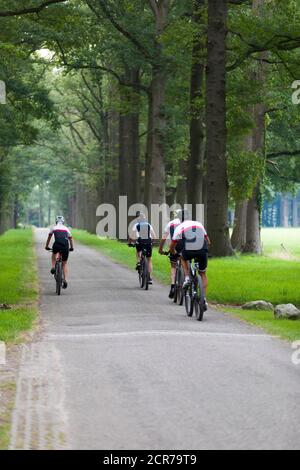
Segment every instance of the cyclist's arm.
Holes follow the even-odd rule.
[[[168,237],[168,234],[163,234],[162,238],[160,242],[159,249],[159,254],[163,254],[163,249],[165,244]]]
[[[69,237],[70,249],[73,250],[74,250],[73,237],[71,236]]]
[[[157,237],[155,232],[152,226],[151,229],[151,237],[153,241],[158,239],[157,238]]]
[[[177,242],[176,240],[172,240],[170,246],[170,253],[172,254],[176,254],[176,248],[175,250]]]
[[[46,249],[50,248],[49,247],[49,246],[52,236],[51,232],[48,236],[45,248]]]

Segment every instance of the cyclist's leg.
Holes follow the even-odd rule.
[[[207,250],[200,250],[199,255],[196,260],[199,264],[199,273],[201,277],[205,296],[206,298],[208,284],[208,280],[206,272],[208,264],[208,254]]]
[[[68,279],[69,271],[67,261],[63,261],[62,266],[63,264],[63,268],[64,278],[66,282]]]
[[[66,288],[67,286],[68,274],[69,276],[68,263],[67,265],[69,254],[69,248],[64,248],[66,249],[61,250],[62,264],[64,276],[64,282],[63,287]]]
[[[57,257],[57,253],[52,253],[52,269],[56,268],[55,267]]]

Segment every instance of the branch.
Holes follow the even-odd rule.
[[[300,156],[300,150],[288,151],[285,150],[281,151],[268,154],[267,157],[270,158],[279,158],[284,156],[291,157],[296,156]]]
[[[102,0],[98,0],[99,5],[100,3],[101,8],[108,19],[113,26],[118,31],[135,46],[138,50],[147,60],[152,61],[153,58],[146,48],[128,31],[116,21],[111,13],[105,4],[106,2]],[[89,0],[86,1],[89,7],[97,17],[99,19],[101,19],[99,13],[95,7],[91,3]]]
[[[44,2],[38,6],[25,9],[22,9],[14,11],[0,11],[0,17],[10,17],[23,15],[30,14],[39,13],[43,10],[49,6],[53,4],[65,3],[67,1],[65,0],[49,0]]]
[[[159,12],[158,11],[158,7],[156,1],[157,0],[149,0],[149,3],[150,7],[152,10],[156,18],[157,17],[158,17]]]
[[[108,73],[114,76],[118,81],[120,85],[124,86],[129,87],[143,91],[148,94],[150,93],[150,88],[146,86],[136,82],[129,82],[122,79],[117,72],[107,67],[96,64],[88,64],[84,65],[80,64],[72,64],[67,61],[66,56],[63,49],[58,41],[56,40],[58,46],[62,56],[63,65],[71,69],[80,70],[100,70]]]

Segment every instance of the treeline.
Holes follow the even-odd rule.
[[[299,57],[300,7],[296,1],[188,0],[80,0],[43,2],[31,0],[21,11],[17,1],[6,1],[0,12],[0,47],[1,51],[0,78],[7,84],[8,100],[0,109],[0,228],[28,219],[34,196],[44,223],[51,217],[51,209],[65,212],[71,225],[95,231],[97,206],[104,202],[118,204],[118,195],[127,195],[129,204],[143,202],[148,206],[152,203],[205,204],[206,225],[212,239],[214,255],[231,255],[234,249],[257,253],[261,252],[260,228],[263,205],[278,192],[296,192],[300,181],[299,107],[292,104],[292,83],[300,76]],[[233,234],[229,237],[228,208],[235,208],[235,224]]]

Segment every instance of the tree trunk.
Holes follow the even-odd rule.
[[[120,141],[119,169],[120,195],[126,195],[128,198],[128,206],[139,202],[140,192],[140,158],[139,154],[140,150],[139,143],[139,110],[140,100],[139,93],[137,88],[133,91],[127,88],[121,87],[120,93],[121,97],[121,107],[124,111],[120,113],[119,143]],[[125,80],[138,84],[139,80],[139,69],[126,70]]]
[[[197,29],[193,42],[191,80],[190,93],[190,112],[191,116],[190,125],[190,150],[188,163],[187,182],[187,202],[193,206],[193,219],[196,219],[196,204],[203,204],[203,164],[205,148],[204,111],[202,103],[203,93],[203,87],[205,67],[204,63],[203,54],[204,44],[200,29],[203,22],[203,12],[204,0],[194,0],[194,8],[193,19]]]
[[[252,198],[248,201],[247,216],[247,221],[246,244],[244,250],[245,253],[261,254],[262,250],[261,237],[261,216],[262,206],[261,201],[262,197],[260,183],[259,181],[253,192]],[[262,158],[265,158],[265,107],[264,103],[258,103],[253,108],[253,114],[254,128],[252,132],[252,151],[260,153]],[[265,81],[265,65],[263,61],[258,63],[256,71],[253,74],[253,79],[257,81],[262,87]],[[264,0],[253,0],[252,8],[259,13],[259,9],[263,6]],[[266,54],[264,51],[260,56],[262,59],[266,58]]]
[[[165,102],[166,74],[163,64],[161,36],[164,32],[167,22],[170,0],[161,0],[157,2],[154,0],[149,0],[155,17],[156,39],[156,49],[155,53],[156,59],[152,67],[151,94],[151,104],[150,109],[152,113],[150,121],[152,129],[152,137],[149,141],[152,148],[151,157],[148,156],[150,165],[149,199],[150,203],[165,203],[166,199],[165,180],[165,173],[164,142],[166,127]]]
[[[153,127],[153,115],[152,106],[153,108],[152,101],[152,94],[151,91],[148,95],[148,113],[147,136],[146,148],[145,159],[145,172],[144,195],[144,205],[148,208],[150,205],[150,187],[151,177],[152,155],[152,149]]]
[[[292,226],[294,227],[298,227],[299,225],[298,209],[299,205],[297,198],[293,198],[292,207]]]
[[[237,202],[235,210],[234,227],[231,239],[232,246],[235,250],[239,251],[243,251],[246,241],[246,232],[247,212],[247,208],[248,202],[244,201],[242,202]]]
[[[151,164],[150,195],[150,203],[155,204],[165,203],[166,198],[165,189],[165,171],[164,148],[164,137],[166,125],[165,110],[164,111],[165,101],[165,76],[163,71],[158,67],[154,67],[151,86],[152,102],[152,141]]]
[[[280,208],[281,215],[280,213],[281,219],[281,223],[280,225],[285,228],[287,228],[289,225],[289,201],[287,197],[286,196],[282,196],[281,199],[281,210]]]
[[[207,139],[206,149],[207,163],[207,227],[209,235],[212,241],[212,251],[214,256],[228,256],[233,254],[229,235],[228,216],[228,185],[226,151],[227,136],[226,121],[226,44],[227,22],[227,0],[210,0],[208,8],[208,51],[206,84],[207,82],[206,101],[206,117]]]

